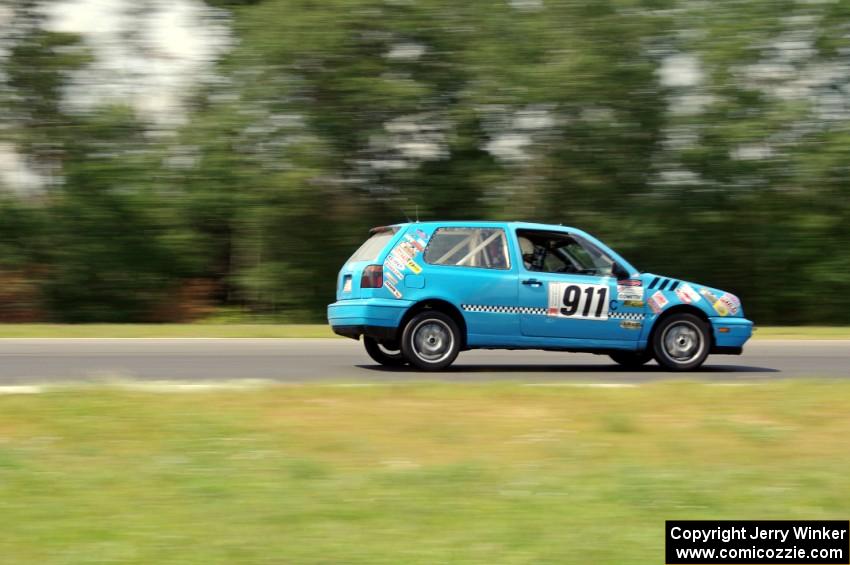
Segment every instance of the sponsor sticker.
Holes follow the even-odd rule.
[[[403,273],[406,268],[406,264],[409,258],[405,257],[398,255],[392,255],[388,257],[388,261],[398,270]]]
[[[346,278],[344,284],[343,288],[343,292],[350,292],[352,289],[352,280],[349,276],[349,278]]]
[[[388,281],[384,281],[384,285],[395,297],[395,298],[399,299],[403,297],[402,293],[398,290],[396,286]]]
[[[420,274],[422,271],[422,269],[414,260],[410,259],[412,260],[408,260],[406,264],[411,270],[414,274]]]
[[[647,303],[654,314],[659,314],[668,303],[668,301],[664,295],[662,291],[657,291],[648,299]]]
[[[405,234],[402,241],[393,248],[385,259],[384,265],[387,272],[385,276],[388,290],[397,298],[401,298],[402,294],[396,286],[404,279],[404,272],[409,269],[414,274],[422,274],[422,268],[414,259],[424,250],[426,234],[418,228],[416,232],[417,238],[410,234]]]
[[[725,305],[728,311],[734,315],[738,315],[738,310],[740,306],[740,301],[735,296],[728,293],[723,294],[718,300]]]
[[[676,288],[675,292],[680,301],[685,304],[689,304],[697,302],[701,299],[700,295],[689,284],[685,283]]]
[[[725,301],[720,296],[720,298],[707,289],[703,288],[698,292],[709,301],[713,308],[719,315],[724,317],[730,315],[730,309]]]
[[[625,279],[617,281],[617,286],[627,286],[642,287],[642,281],[638,279]]]
[[[401,280],[403,277],[401,270],[396,266],[397,264],[395,261],[388,257],[385,263],[385,267],[398,279],[396,280]]]
[[[709,303],[715,303],[718,299],[712,292],[707,289],[703,288],[700,288],[699,293],[700,294],[707,299]]]
[[[407,259],[401,260],[396,255],[390,254],[387,258],[385,262],[390,264],[398,270],[402,271],[404,270]]]
[[[423,231],[420,229],[416,229],[416,235],[421,239],[424,241],[427,241],[427,234]]]
[[[617,299],[621,301],[642,301],[644,296],[643,290],[643,286],[625,285],[621,285],[622,281],[618,281],[617,288]],[[624,282],[630,282],[629,280]]]
[[[424,246],[418,241],[410,235],[407,233],[404,237],[415,249],[417,252],[421,252],[424,250]]]
[[[414,258],[414,254],[410,251],[407,245],[402,244],[393,249],[391,254],[403,263],[410,259]]]
[[[420,252],[416,247],[412,241],[404,241],[403,243],[402,241],[402,246],[414,257]]]
[[[643,324],[641,322],[630,320],[625,320],[619,323],[622,329],[637,330],[641,329]]]
[[[627,300],[629,301],[624,301],[624,306],[634,308],[642,308],[645,306],[645,302],[641,300]]]

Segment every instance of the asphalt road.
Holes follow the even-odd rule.
[[[653,363],[637,371],[622,369],[605,356],[539,351],[476,351],[463,353],[449,371],[435,374],[418,373],[408,369],[390,370],[377,365],[368,358],[358,341],[338,339],[0,339],[0,385],[119,379],[186,381],[204,381],[246,379],[265,379],[283,382],[375,382],[425,380],[468,382],[489,381],[615,383],[638,382],[684,377],[663,371]],[[741,356],[711,356],[701,370],[688,374],[687,378],[721,382],[749,381],[798,377],[850,378],[850,340],[752,341]]]

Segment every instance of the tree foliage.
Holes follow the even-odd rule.
[[[847,323],[850,306],[850,238],[847,170],[850,153],[850,69],[847,3],[638,0],[518,0],[491,2],[340,0],[218,0],[209,4],[229,11],[237,43],[193,94],[184,125],[167,133],[122,107],[75,113],[62,101],[68,75],[91,59],[78,37],[47,31],[33,10],[20,9],[0,65],[1,141],[13,144],[45,181],[43,189],[24,196],[8,190],[0,200],[0,269],[21,273],[36,282],[46,310],[52,318],[83,321],[156,319],[190,281],[205,280],[213,303],[294,320],[318,320],[333,297],[337,269],[373,226],[407,219],[517,219],[572,224],[594,232],[644,269],[727,288],[741,295],[750,316],[760,323]]]

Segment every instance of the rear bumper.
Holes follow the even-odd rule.
[[[362,336],[371,337],[381,342],[392,341],[396,339],[397,327],[381,326],[355,325],[338,325],[332,326],[332,330],[338,335],[351,338],[357,340]]]
[[[714,346],[711,353],[722,354],[740,354],[745,343],[752,336],[753,328],[753,322],[743,318],[719,317],[710,317],[714,339]]]
[[[404,314],[413,302],[404,300],[369,298],[363,299],[342,300],[329,305],[327,313],[329,323],[335,333],[357,340],[361,334],[385,340],[393,338]]]

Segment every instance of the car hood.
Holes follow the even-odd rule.
[[[686,304],[699,308],[710,317],[744,317],[743,310],[740,300],[732,293],[701,284],[650,273],[643,273],[640,277],[644,291],[644,299],[653,313],[658,314],[676,305]]]

